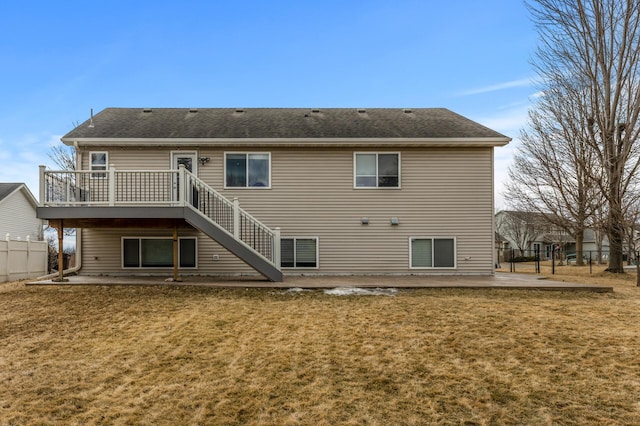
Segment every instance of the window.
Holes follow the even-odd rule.
[[[122,240],[122,264],[123,268],[173,268],[173,238],[152,238],[124,237]],[[186,237],[178,239],[179,251],[179,268],[197,268],[196,237]]]
[[[97,171],[106,171],[108,162],[108,152],[90,152],[90,171],[94,172]],[[106,173],[91,173],[91,178],[106,178]]]
[[[227,153],[225,156],[225,187],[239,187],[270,188],[270,153]]]
[[[281,238],[281,267],[294,268],[318,268],[318,238],[315,237],[311,238]]]
[[[455,239],[451,238],[410,238],[410,268],[455,268]]]
[[[382,187],[397,188],[400,186],[400,157],[399,153],[355,153],[355,188],[378,188]]]

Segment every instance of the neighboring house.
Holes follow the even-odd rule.
[[[565,254],[576,254],[576,242],[575,238],[562,229],[548,221],[543,214],[539,213],[518,211],[501,211],[495,214],[496,228],[504,240],[503,251],[506,255],[501,260],[508,258],[506,253],[512,249],[517,251],[516,256],[531,256],[538,252],[543,260],[551,258],[553,248],[561,247]],[[592,251],[594,259],[598,249],[597,234],[591,229],[585,229],[582,247],[585,257]],[[605,236],[602,242],[602,252],[606,255],[609,249],[608,242]]]
[[[81,227],[81,275],[161,275],[178,265],[181,275],[242,275],[259,273],[273,281],[281,281],[283,274],[469,274],[490,275],[494,272],[493,181],[493,149],[507,144],[511,139],[446,109],[259,109],[107,108],[65,135],[61,141],[76,148],[77,172],[41,170],[41,205],[37,214],[57,227]]]
[[[26,240],[28,236],[31,241],[43,240],[43,220],[37,218],[36,214],[36,210],[38,203],[28,188],[24,183],[0,183],[0,239],[6,239],[7,233],[12,240]]]
[[[39,277],[47,273],[48,247],[47,241],[43,241],[44,222],[36,217],[37,201],[24,183],[0,183],[0,282],[12,281]]]
[[[502,250],[509,243],[507,239],[497,232],[495,232],[494,237],[494,248],[497,250]]]
[[[592,229],[588,229],[584,231],[583,244],[583,251],[588,252],[594,252],[598,251],[598,236],[596,232]],[[609,244],[607,235],[602,235],[601,248],[600,248],[605,255],[608,255],[609,249]],[[572,251],[575,252],[575,245]]]

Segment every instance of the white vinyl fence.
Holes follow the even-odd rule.
[[[12,240],[7,234],[6,240],[0,240],[0,282],[12,281],[24,279],[30,279],[45,275],[47,272],[48,262],[48,245],[46,241]]]

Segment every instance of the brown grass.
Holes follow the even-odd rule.
[[[530,291],[442,289],[401,290],[394,296],[329,296],[320,291],[297,292],[169,286],[139,287],[25,287],[21,284],[0,284],[0,424],[411,424],[640,424],[640,293],[633,274],[628,281],[616,278],[614,294]],[[603,284],[606,276],[592,278]]]

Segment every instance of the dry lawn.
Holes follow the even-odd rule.
[[[467,425],[502,424],[564,424],[587,425],[640,424],[640,289],[635,287],[635,275],[614,281],[601,274],[583,279],[616,286],[613,294],[547,291],[437,289],[399,290],[395,296],[331,296],[320,291],[236,290],[179,286],[124,287],[26,287],[20,283],[0,284],[0,424],[148,424],[324,424],[444,424]]]

